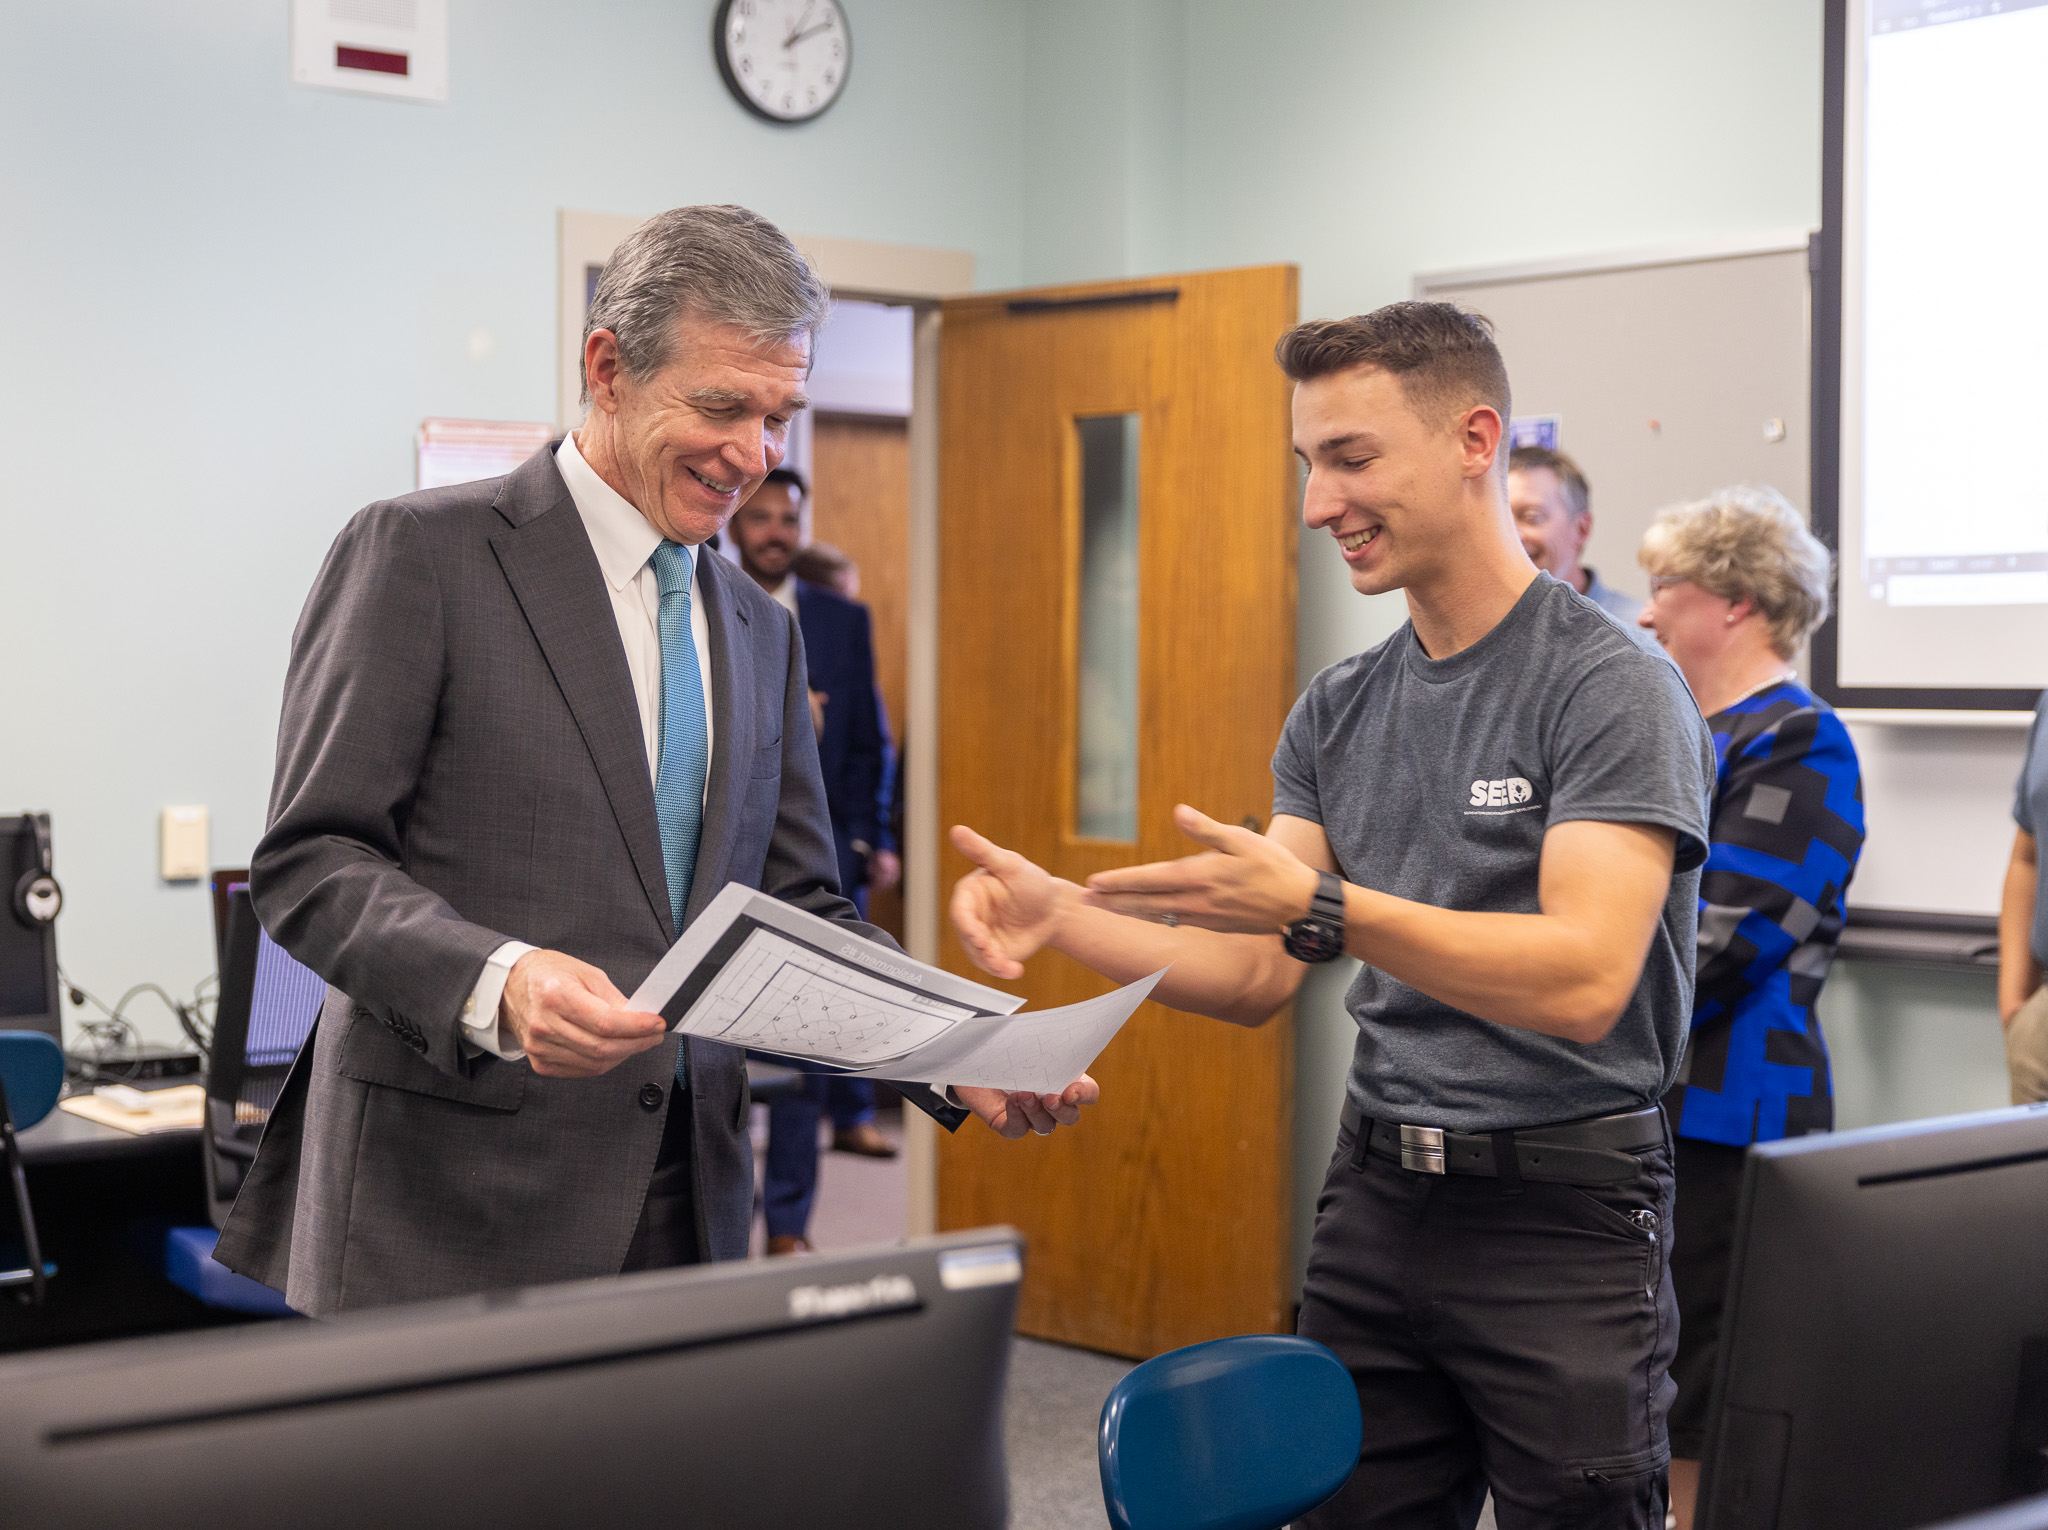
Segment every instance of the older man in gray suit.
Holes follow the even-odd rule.
[[[269,828],[254,855],[252,897],[271,935],[332,985],[219,1243],[218,1257],[313,1314],[746,1254],[753,1196],[744,1059],[732,1048],[678,1037],[625,1001],[693,915],[731,880],[882,939],[839,894],[797,624],[734,566],[701,551],[783,456],[828,298],[803,258],[774,226],[739,207],[694,207],[659,215],[631,234],[606,265],[585,328],[586,422],[506,478],[405,496],[364,509],[333,544],[293,638]],[[1060,1096],[960,1089],[955,1096],[1008,1137],[1072,1122],[1097,1089],[1085,1076]],[[953,1127],[967,1112],[908,1085],[910,1099]]]

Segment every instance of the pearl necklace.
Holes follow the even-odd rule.
[[[1771,677],[1747,690],[1726,702],[1719,710],[1724,711],[1770,688],[1787,682],[1796,681],[1797,677],[1796,669],[1789,668],[1779,674]]]

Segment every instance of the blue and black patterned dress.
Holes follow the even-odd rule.
[[[1815,1005],[1837,949],[1847,888],[1865,836],[1860,772],[1852,741],[1834,712],[1799,684],[1783,681],[1708,718],[1719,760],[1707,860],[1702,869],[1695,1006],[1680,1079],[1664,1100],[1678,1138],[1671,1270],[1682,1321],[1670,1374],[1678,1389],[1666,1421],[1673,1455],[1697,1461],[1705,1452],[1710,1397],[1744,1156],[1750,1143],[1827,1130],[1834,1120],[1829,1061]]]
[[[1834,1118],[1828,1056],[1814,1006],[1840,941],[1845,895],[1866,833],[1859,766],[1852,740],[1833,711],[1801,685],[1787,680],[1740,701],[1707,719],[1720,762],[1710,823],[1711,850],[1702,870],[1695,1007],[1684,1065],[1665,1103],[1678,1136],[1737,1146],[1829,1129]]]

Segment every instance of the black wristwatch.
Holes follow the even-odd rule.
[[[1312,964],[1328,962],[1344,953],[1344,902],[1342,881],[1331,872],[1318,872],[1318,884],[1308,914],[1283,928],[1283,945],[1289,955],[1299,961]]]

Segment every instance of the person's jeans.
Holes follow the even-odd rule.
[[[769,1129],[764,1178],[764,1213],[768,1237],[805,1237],[815,1197],[818,1172],[818,1129],[821,1116],[829,1110],[836,1131],[844,1131],[873,1120],[876,1109],[871,1081],[831,1075],[806,1075],[801,1087],[780,1093],[769,1102]]]

